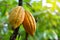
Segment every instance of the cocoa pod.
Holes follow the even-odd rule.
[[[25,10],[25,17],[23,22],[23,26],[27,33],[33,36],[36,29],[36,24],[35,20],[33,16],[30,12]]]
[[[25,14],[24,10],[22,6],[18,6],[13,9],[12,10],[10,13],[9,18],[9,22],[14,30],[15,29],[21,24],[22,24],[22,23],[24,19]]]

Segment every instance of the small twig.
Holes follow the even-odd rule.
[[[26,35],[25,40],[28,40],[28,33],[26,31]]]

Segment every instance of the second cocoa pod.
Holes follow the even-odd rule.
[[[35,20],[33,16],[30,12],[25,10],[25,15],[23,23],[23,26],[27,33],[33,36],[36,29],[36,24]]]

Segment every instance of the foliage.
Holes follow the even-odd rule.
[[[59,33],[60,29],[60,8],[58,4],[59,2],[60,4],[60,1],[58,0],[52,0],[54,1],[50,0],[46,0],[46,1],[45,5],[43,2],[45,1],[43,0],[44,1],[40,0],[38,1],[34,0],[32,3],[32,0],[23,0],[23,6],[25,10],[29,10],[33,15],[37,21],[37,23],[35,24],[37,24],[36,28],[37,28],[34,36],[33,37],[29,35],[28,39],[31,40],[46,40],[51,39],[52,40],[56,40],[60,38],[60,31]],[[18,6],[18,2],[15,0],[10,1],[12,0],[0,0],[0,40],[9,40],[10,36],[13,32],[13,31],[10,26],[8,21],[9,13],[11,10],[13,8],[17,6]],[[25,33],[26,33],[23,27],[23,25],[20,25],[20,27],[19,31],[20,35],[19,40],[24,40],[25,38]],[[16,39],[17,40],[18,40],[18,35]]]

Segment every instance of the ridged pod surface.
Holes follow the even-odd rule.
[[[20,23],[21,25],[24,19],[25,14],[24,10],[22,6],[18,6],[13,9],[12,10],[10,13],[9,18],[9,22],[14,30],[15,29],[18,27],[19,27]]]
[[[24,16],[23,26],[27,33],[28,33],[33,36],[36,29],[36,24],[35,20],[33,16],[30,12],[25,10],[25,18]]]

